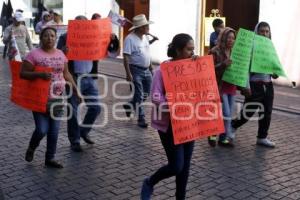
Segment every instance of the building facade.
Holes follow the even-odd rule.
[[[143,13],[155,24],[150,25],[150,33],[157,36],[160,39],[151,45],[152,56],[153,60],[159,62],[168,59],[166,55],[168,45],[174,35],[182,32],[190,34],[195,39],[195,53],[202,55],[207,54],[207,47],[204,46],[204,18],[209,16],[212,9],[218,9],[221,16],[226,18],[226,25],[236,29],[241,27],[250,30],[254,30],[255,24],[262,20],[270,23],[272,31],[272,39],[284,69],[290,79],[282,78],[276,81],[281,84],[289,84],[294,81],[300,84],[300,60],[299,56],[300,50],[300,39],[297,35],[298,31],[297,20],[300,15],[300,0],[294,0],[285,1],[277,0],[232,0],[228,1],[223,0],[10,0],[14,9],[21,8],[24,10],[24,14],[28,27],[32,26],[33,13],[37,13],[37,6],[40,1],[49,9],[61,9],[64,23],[67,24],[68,20],[74,19],[76,15],[82,14],[90,18],[93,13],[100,13],[102,17],[106,17],[110,10],[121,14],[130,20],[133,16]],[[131,25],[128,23],[124,28],[113,26],[113,31],[118,34],[121,40],[126,36]]]

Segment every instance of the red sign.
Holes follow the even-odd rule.
[[[12,78],[11,97],[11,101],[18,105],[22,107],[33,111],[45,113],[46,111],[46,107],[48,99],[49,91],[51,80],[45,80],[41,79],[29,80],[21,79],[20,76],[21,62],[11,61],[10,64]],[[51,72],[53,68],[35,66],[35,71],[44,72]]]
[[[66,57],[70,60],[98,60],[106,57],[107,53],[107,49],[111,39],[112,28],[111,22],[109,18],[94,20],[70,20],[68,25],[67,42],[68,52]]]
[[[190,59],[181,60],[172,62],[168,62],[161,64],[161,70],[166,91],[166,96],[169,104],[174,140],[174,144],[179,144],[213,135],[224,133],[224,124],[222,114],[222,108],[216,80],[213,60],[211,56],[203,56],[194,61]]]

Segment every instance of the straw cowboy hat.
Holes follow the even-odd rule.
[[[132,22],[133,26],[128,30],[131,31],[135,29],[146,25],[152,24],[155,23],[151,21],[147,21],[146,16],[143,14],[139,14],[141,15],[138,15],[134,17],[133,16]]]

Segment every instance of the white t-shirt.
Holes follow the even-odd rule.
[[[123,53],[129,55],[129,64],[137,65],[143,67],[148,68],[150,65],[150,51],[149,42],[146,36],[144,35],[143,34],[143,39],[141,39],[133,32],[132,31],[125,39],[124,44],[124,48]]]

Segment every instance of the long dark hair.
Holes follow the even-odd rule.
[[[187,44],[190,40],[194,40],[193,39],[190,35],[184,33],[180,33],[180,34],[175,35],[172,40],[172,42],[168,45],[167,56],[172,58],[176,58],[178,55],[176,50],[182,50]]]

